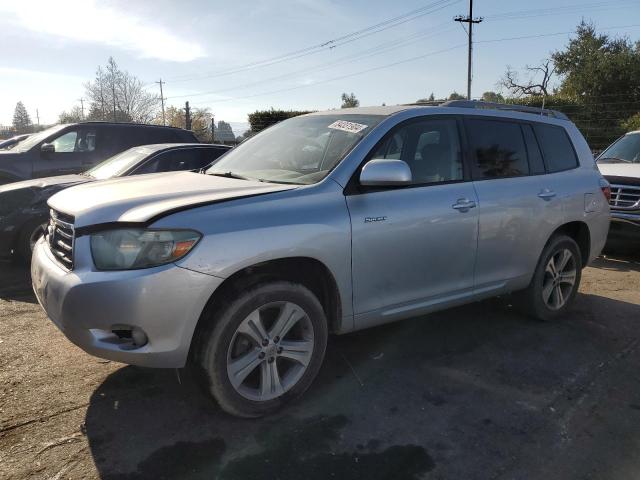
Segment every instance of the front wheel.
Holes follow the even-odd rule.
[[[206,388],[224,410],[234,415],[245,417],[256,417],[272,413],[301,395],[309,387],[319,371],[325,352],[328,332],[326,319],[323,309],[315,295],[302,285],[286,282],[270,282],[255,287],[245,292],[204,319],[207,323],[196,339],[195,361]]]
[[[36,243],[44,234],[45,229],[47,225],[47,219],[34,219],[26,224],[22,229],[18,239],[17,250],[20,255],[27,263],[31,261],[31,255]]]
[[[543,251],[530,284],[528,288],[522,293],[526,313],[540,320],[551,320],[563,314],[567,309],[575,297],[581,280],[582,260],[579,247],[573,239],[564,235],[559,235],[552,238]]]

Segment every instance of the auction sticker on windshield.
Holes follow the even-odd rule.
[[[327,127],[333,129],[344,131],[350,133],[358,133],[368,127],[367,125],[351,122],[343,120],[338,120]]]

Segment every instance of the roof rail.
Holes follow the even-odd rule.
[[[570,120],[564,113],[554,110],[520,105],[470,100],[451,100],[441,104],[442,107],[471,108],[476,109],[489,109],[510,111],[514,111],[550,117],[553,118],[565,120]]]

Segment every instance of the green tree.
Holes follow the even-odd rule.
[[[571,97],[580,97],[585,96],[595,98],[609,96],[613,93],[618,93],[625,96],[640,96],[640,43],[633,44],[628,38],[613,38],[605,34],[598,34],[594,25],[583,21],[578,25],[575,38],[571,39],[567,47],[552,54],[557,71],[563,77],[559,92],[564,95]]]
[[[500,103],[504,103],[505,99],[502,95],[493,91],[487,91],[482,94],[481,100],[487,102]]]
[[[355,93],[346,94],[348,93],[343,93],[341,97],[342,101],[342,102],[341,108],[349,108],[358,107],[360,104],[359,100],[358,100],[354,94]]]
[[[640,130],[640,112],[633,115],[627,119],[621,122],[621,127],[625,132],[634,131]]]
[[[466,98],[465,96],[460,94],[455,91],[449,95],[448,100],[466,100]]]
[[[582,22],[577,27],[576,34],[564,49],[553,52],[552,58],[561,77],[561,82],[558,91],[561,96],[571,99],[577,108],[571,117],[581,130],[592,147],[598,149],[604,147],[625,131],[622,123],[640,110],[640,42],[633,43],[627,37],[617,38],[597,32],[593,24]]]
[[[13,118],[13,127],[17,134],[30,133],[32,130],[32,123],[29,115],[26,108],[22,102],[23,101],[18,101],[15,108]]]
[[[294,111],[276,110],[272,108],[270,110],[256,111],[248,115],[248,119],[250,126],[250,135],[257,133],[266,128],[283,120],[293,117],[313,112],[309,111]],[[247,137],[247,131],[243,136]]]

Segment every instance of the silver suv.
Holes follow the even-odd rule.
[[[520,111],[474,102],[454,102],[437,107],[403,106],[334,110],[297,117],[275,125],[222,156],[208,171],[157,174],[91,183],[65,190],[50,198],[51,217],[46,238],[39,241],[32,257],[33,290],[50,318],[71,341],[93,355],[131,364],[154,367],[195,367],[211,395],[227,413],[250,417],[269,413],[305,392],[322,365],[329,333],[344,333],[516,291],[527,312],[544,321],[562,315],[577,293],[582,268],[601,252],[609,228],[608,185],[595,166],[589,147],[573,123],[554,111]]]

